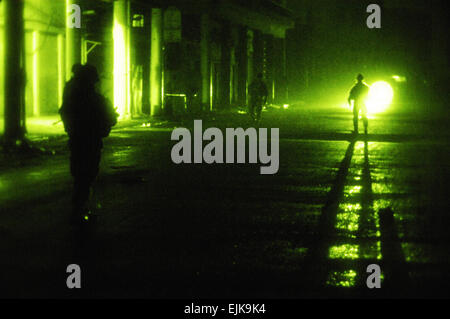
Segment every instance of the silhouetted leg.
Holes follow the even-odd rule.
[[[74,180],[73,188],[72,203],[72,215],[75,216],[80,214],[84,204],[85,190],[85,183],[82,178],[83,174],[83,160],[82,144],[80,140],[75,138],[69,138],[69,145],[71,153],[70,158],[70,170]]]
[[[89,198],[90,190],[90,183],[86,178],[82,177],[76,177],[74,181],[74,190],[72,200],[72,214],[77,217],[81,215],[87,207],[86,206],[88,202]]]
[[[362,103],[361,110],[363,122],[365,135],[366,134],[368,133],[368,125],[367,110],[366,106],[363,104]]]
[[[256,108],[256,121],[259,121],[261,117],[262,107],[261,103],[258,103],[257,107]]]
[[[253,99],[251,99],[249,105],[249,113],[252,119],[254,119],[254,103]]]
[[[358,133],[358,132],[359,110],[358,106],[355,104],[353,108],[353,121],[354,129],[354,133]]]
[[[75,139],[70,139],[69,144],[71,151],[70,163],[71,173],[74,179],[74,187],[72,201],[72,214],[74,217],[78,217],[87,212],[87,203],[88,205],[91,187],[98,173],[101,154],[102,143],[101,139],[96,139],[91,137],[89,140],[81,138]]]
[[[366,115],[364,115],[363,117],[364,131],[366,135],[368,132],[368,120]]]

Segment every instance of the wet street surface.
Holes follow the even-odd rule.
[[[412,113],[378,115],[369,119],[369,135],[353,136],[351,113],[341,109],[322,110],[289,108],[264,112],[260,127],[277,127],[280,131],[279,172],[274,175],[259,175],[260,164],[173,164],[170,156],[173,125],[147,126],[140,123],[118,127],[104,142],[103,156],[93,198],[98,221],[82,228],[69,224],[71,185],[66,138],[61,131],[44,140],[34,136],[36,143],[56,151],[54,155],[44,154],[28,158],[3,157],[0,168],[0,297],[68,297],[211,298],[392,297],[449,297],[450,280],[449,235],[450,223],[448,194],[449,170],[448,120]],[[203,127],[252,127],[246,114],[237,113],[215,114],[203,119]],[[81,266],[83,289],[71,290],[66,287],[66,266],[73,263]],[[369,289],[366,284],[369,264],[378,264],[382,272],[381,289]],[[192,129],[194,117],[177,125]]]

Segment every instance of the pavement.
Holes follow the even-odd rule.
[[[352,136],[352,116],[349,111],[338,107],[310,108],[293,105],[286,109],[271,108],[264,112],[260,127],[275,127],[280,129],[280,170],[274,175],[259,175],[260,164],[173,164],[170,156],[172,145],[170,134],[175,127],[193,127],[193,118],[203,119],[203,127],[250,127],[254,125],[245,112],[239,111],[186,116],[175,121],[134,120],[122,123],[105,139],[100,171],[93,194],[92,207],[99,216],[97,222],[81,227],[71,225],[69,219],[72,180],[69,171],[67,138],[52,118],[30,124],[29,136],[35,147],[48,151],[29,154],[1,154],[0,164],[0,298],[11,298],[404,298],[449,297],[449,173],[448,117],[412,111],[371,116],[368,135]],[[66,284],[68,264],[81,266],[82,289],[68,289]],[[381,288],[369,289],[366,284],[370,264],[379,265],[382,273]]]

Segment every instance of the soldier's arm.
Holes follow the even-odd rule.
[[[354,87],[350,90],[348,98],[348,102],[349,106],[351,104],[351,100],[355,99],[354,98],[353,96],[354,94]]]
[[[112,126],[116,125],[117,121],[117,118],[119,115],[114,108],[111,102],[106,98],[104,98],[105,107],[106,113],[106,117],[109,125]]]

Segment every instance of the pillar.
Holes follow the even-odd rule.
[[[273,43],[274,83],[273,87],[275,91],[274,93],[275,103],[280,104],[288,103],[287,88],[286,60],[285,45],[285,39],[279,38],[274,38]]]
[[[224,23],[222,27],[221,46],[220,74],[220,82],[219,86],[220,90],[220,104],[222,108],[228,108],[230,105],[230,84],[231,62],[231,47],[232,43],[231,39],[230,26],[228,23]]]
[[[211,91],[210,70],[210,63],[209,30],[209,16],[206,14],[201,14],[201,41],[200,45],[201,55],[200,59],[201,67],[201,93],[202,109],[211,109]]]
[[[65,72],[66,76],[66,80],[70,80],[72,74],[71,70],[74,63],[81,63],[81,28],[69,27],[71,24],[70,18],[72,13],[71,4],[78,5],[79,1],[75,0],[66,0],[66,39],[65,43],[66,61],[66,68]]]
[[[114,5],[113,37],[114,45],[114,69],[113,73],[114,79],[114,104],[121,118],[125,118],[130,116],[130,102],[131,98],[130,89],[130,33],[129,18],[130,4],[129,0],[115,0]]]
[[[7,143],[23,139],[25,132],[24,92],[25,80],[24,38],[23,11],[24,0],[4,0],[4,43],[5,47],[4,62],[5,71],[4,76],[5,91],[4,92],[4,136]]]
[[[151,116],[159,115],[161,113],[162,105],[163,90],[162,81],[162,22],[163,24],[162,15],[162,9],[158,8],[152,8],[151,21],[151,50],[150,73],[150,87],[151,91],[150,94]]]
[[[32,75],[33,109],[33,116],[40,116],[40,107],[39,94],[40,90],[39,79],[39,51],[40,51],[38,47],[40,35],[39,31],[34,30],[32,34],[32,49],[33,53],[32,66],[32,71],[33,69]]]
[[[59,108],[62,104],[63,98],[63,90],[65,81],[64,80],[64,48],[64,34],[60,33],[59,32],[57,36],[57,40],[58,50],[57,48],[58,56],[58,106]]]
[[[274,103],[274,70],[273,47],[273,35],[264,35],[264,68],[265,80],[268,90],[269,95],[268,98],[268,103]]]
[[[247,66],[247,71],[246,92],[246,103],[248,106],[248,96],[249,98],[248,91],[248,86],[252,83],[254,74],[253,73],[254,66],[253,61],[254,46],[253,45],[253,38],[254,34],[252,30],[248,29],[247,32],[246,40],[247,44],[246,48]]]
[[[253,76],[255,77],[257,73],[263,73],[263,65],[264,47],[263,36],[261,32],[262,31],[255,30],[253,33],[253,44],[254,48],[253,57],[253,68],[254,72]]]
[[[237,54],[236,53],[237,59],[237,71],[238,75],[237,84],[237,94],[238,104],[242,106],[246,105],[247,71],[247,28],[243,26],[239,28],[238,35],[239,40],[238,41],[236,50]]]

